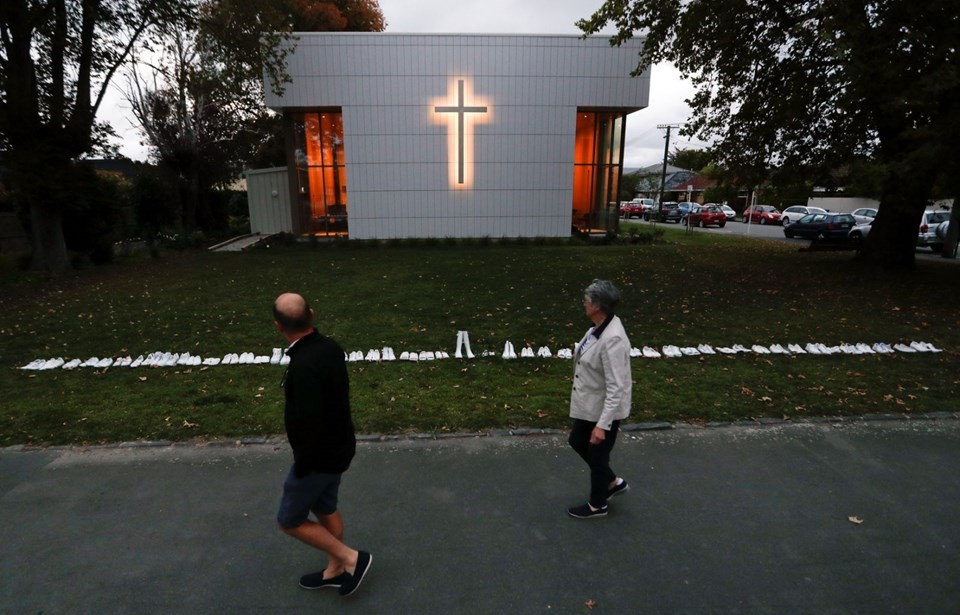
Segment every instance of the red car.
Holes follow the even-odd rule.
[[[758,223],[762,225],[767,224],[781,224],[781,214],[776,208],[770,205],[754,205],[744,210],[743,215],[743,221],[746,222]]]
[[[619,213],[622,218],[642,217],[643,213],[652,206],[654,202],[653,199],[643,198],[642,198],[627,202],[621,202],[619,209]]]
[[[695,205],[688,213],[685,218],[687,225],[703,227],[713,225],[723,228],[726,223],[726,214],[718,206],[712,205]]]

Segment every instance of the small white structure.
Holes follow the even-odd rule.
[[[293,231],[291,204],[289,189],[289,180],[286,167],[245,171],[250,216],[251,232],[255,234],[268,235],[284,232],[288,233]]]
[[[290,230],[296,234],[347,235],[351,238],[567,236],[574,229],[603,231],[616,222],[616,203],[621,172],[626,114],[648,106],[649,72],[631,78],[642,39],[611,48],[606,37],[581,38],[567,35],[450,35],[358,33],[298,33],[286,66],[292,81],[279,96],[265,83],[266,104],[284,115],[287,124]],[[251,222],[262,219],[258,208],[282,206],[250,191]]]

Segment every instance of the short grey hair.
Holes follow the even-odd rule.
[[[620,292],[610,281],[606,280],[594,279],[590,285],[585,289],[584,294],[590,301],[594,305],[598,307],[603,312],[608,315],[613,313],[620,300]]]

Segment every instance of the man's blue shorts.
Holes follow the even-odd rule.
[[[329,474],[313,472],[302,478],[296,477],[292,466],[283,485],[283,493],[277,518],[278,524],[287,529],[292,529],[298,527],[308,520],[311,511],[319,517],[332,514],[337,511],[338,492],[341,480],[341,474]]]

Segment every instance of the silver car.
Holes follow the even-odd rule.
[[[852,214],[856,220],[858,225],[870,223],[876,217],[878,209],[873,208],[860,208],[853,211]]]
[[[950,211],[942,210],[928,210],[923,213],[920,224],[916,247],[928,247],[934,252],[938,252],[942,250],[943,246],[943,239],[938,236],[936,230],[941,223],[950,221]]]
[[[782,224],[786,226],[792,222],[798,221],[802,216],[809,214],[825,214],[829,212],[821,208],[817,207],[799,206],[800,205],[788,207],[782,212],[781,217]]]

